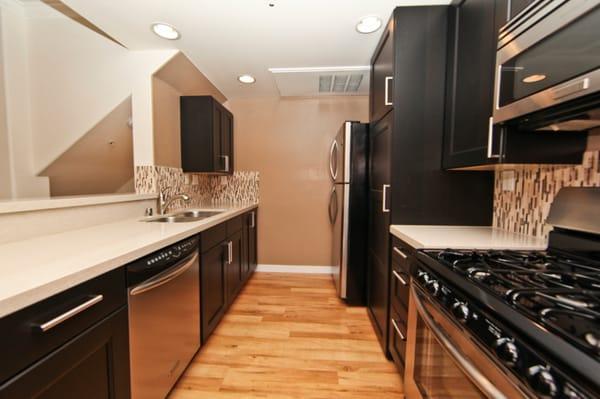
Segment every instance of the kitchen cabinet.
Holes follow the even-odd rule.
[[[445,123],[443,165],[444,169],[467,169],[492,170],[500,163],[536,163],[561,164],[580,163],[585,146],[585,136],[580,134],[552,135],[517,130],[506,124],[502,126],[495,126],[492,119],[495,77],[496,52],[499,29],[507,22],[509,9],[508,0],[466,0],[458,5],[449,7],[447,82],[447,93],[445,110],[446,118]],[[510,12],[521,10],[530,3],[525,0],[512,1]]]
[[[390,174],[391,139],[393,124],[393,114],[389,113],[381,120],[372,124],[370,131],[369,182],[369,210],[367,264],[367,303],[368,313],[380,342],[384,345],[388,322],[388,288],[389,282],[388,259],[388,232],[390,221],[389,204],[385,193],[389,190]]]
[[[181,160],[183,172],[201,173],[232,174],[234,169],[233,144],[233,133],[234,119],[232,113],[211,96],[181,96],[180,101],[181,141]]]
[[[244,220],[244,225],[242,241],[243,249],[243,259],[242,272],[244,276],[244,280],[247,280],[257,267],[257,210],[250,211],[243,216]]]
[[[395,9],[371,60],[372,69],[380,59],[385,47],[391,44],[392,58],[392,83],[388,89],[388,98],[393,105],[387,113],[378,119],[378,113],[371,113],[369,161],[370,169],[367,299],[370,318],[384,352],[388,352],[390,308],[390,281],[392,275],[389,246],[389,224],[429,224],[490,225],[492,220],[493,177],[490,173],[449,172],[442,169],[444,133],[446,86],[446,59],[449,6],[433,6],[428,7],[400,7]],[[375,97],[379,95],[374,78],[371,82],[371,104],[377,104]]]
[[[130,397],[128,324],[126,301],[125,273],[123,269],[118,269],[19,311],[0,320],[2,358],[0,362],[0,398],[59,398],[124,399]],[[82,311],[68,318],[62,317],[75,307],[85,307]]]
[[[371,72],[372,86],[371,84],[372,94],[370,98],[370,120],[380,120],[385,114],[391,110],[393,106],[391,98],[393,81],[393,39],[391,30],[387,30],[384,36],[382,44],[373,57]]]
[[[256,268],[256,220],[252,213],[256,214],[256,209],[247,213],[220,224],[200,234],[201,258],[200,272],[201,286],[201,325],[202,343],[206,342],[225,314],[229,306],[234,302],[245,283],[250,277]],[[255,255],[252,260],[251,255]]]

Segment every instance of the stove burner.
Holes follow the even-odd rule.
[[[541,251],[468,251],[447,250],[436,253],[436,257],[440,262],[454,271],[503,299],[536,321],[542,323],[585,351],[600,359],[600,265],[594,260],[589,260]]]

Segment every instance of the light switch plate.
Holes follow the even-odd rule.
[[[516,171],[512,170],[501,171],[502,189],[504,191],[513,192],[515,191],[516,181]]]

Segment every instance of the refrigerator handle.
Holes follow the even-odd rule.
[[[328,208],[329,214],[329,219],[332,226],[335,222],[337,215],[338,210],[337,207],[337,194],[335,185],[334,185],[331,192],[330,197],[329,210]],[[332,207],[335,206],[335,208]],[[335,209],[335,211],[332,210]]]
[[[330,172],[331,176],[334,181],[337,179],[337,155],[338,145],[337,140],[334,140],[331,146],[330,151],[330,159],[329,164]]]

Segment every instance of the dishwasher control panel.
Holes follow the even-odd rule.
[[[134,285],[144,280],[150,276],[176,265],[180,260],[184,259],[195,251],[199,251],[199,240],[197,235],[164,248],[127,265],[127,280],[128,286]]]

